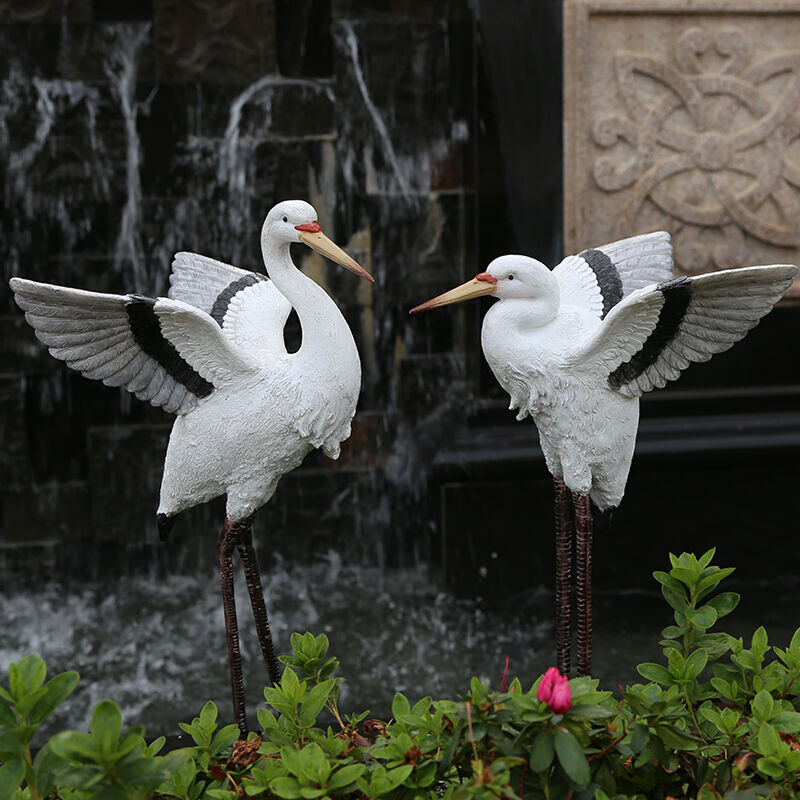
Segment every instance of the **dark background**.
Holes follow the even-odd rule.
[[[480,356],[479,331],[485,300],[409,319],[407,309],[479,272],[495,255],[521,251],[554,265],[561,257],[561,8],[559,0],[393,0],[381,4],[348,0],[0,0],[0,181],[4,187],[0,242],[5,278],[14,275],[101,291],[165,293],[172,252],[189,249],[244,266],[260,265],[258,234],[265,212],[278,200],[301,196],[314,202],[325,230],[376,275],[373,293],[333,265],[310,265],[338,301],[356,335],[364,366],[363,391],[353,435],[338,463],[315,454],[282,481],[275,497],[257,517],[258,542],[290,559],[309,559],[333,547],[350,563],[386,566],[441,565],[450,590],[487,600],[551,581],[551,488],[532,423],[516,423]],[[719,549],[720,560],[752,580],[795,574],[800,566],[798,482],[800,478],[800,307],[779,307],[730,352],[688,370],[679,383],[644,398],[640,441],[627,494],[609,535],[596,541],[597,587],[648,586],[650,570],[663,567],[667,551]],[[207,569],[224,509],[219,501],[183,515],[168,547],[158,544],[154,515],[170,419],[163,412],[70,372],[38,343],[5,288],[0,288],[0,425],[2,429],[0,575],[8,584],[46,578],[81,579],[146,570]]]

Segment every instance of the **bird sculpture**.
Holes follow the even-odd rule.
[[[740,340],[774,306],[799,272],[794,265],[747,267],[673,280],[672,245],[666,231],[631,237],[567,257],[552,270],[533,258],[515,254],[499,257],[472,280],[411,309],[413,314],[485,294],[498,300],[484,316],[481,338],[483,353],[495,377],[507,393],[520,421],[530,414],[536,424],[546,465],[554,480],[556,517],[556,646],[559,671],[569,674],[571,641],[570,586],[573,536],[576,542],[577,674],[590,675],[592,622],[591,581],[593,516],[590,501],[606,516],[620,504],[625,488],[637,435],[640,395],[674,380],[692,362],[703,362]]]
[[[138,397],[177,415],[170,435],[160,493],[157,524],[164,539],[178,513],[223,494],[227,495],[226,518],[218,543],[218,550],[235,719],[244,737],[247,729],[240,647],[233,588],[232,555],[236,548],[243,564],[259,640],[271,682],[278,682],[279,675],[251,532],[253,513],[271,498],[282,475],[297,467],[311,449],[320,448],[333,459],[339,455],[340,443],[349,437],[361,382],[360,360],[352,333],[335,303],[321,287],[294,266],[289,245],[300,241],[371,282],[374,278],[323,233],[312,205],[295,199],[277,204],[268,212],[261,231],[262,256],[270,278],[193,253],[179,252],[173,262],[168,297],[153,299],[135,294],[103,294],[13,278],[10,282],[17,303],[50,353],[84,375],[133,392]],[[287,353],[282,330],[293,307],[302,327],[302,344],[296,352]]]

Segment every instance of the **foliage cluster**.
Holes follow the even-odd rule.
[[[800,795],[800,680],[800,629],[785,649],[770,646],[765,629],[757,629],[748,643],[712,628],[739,603],[736,593],[717,591],[732,569],[712,565],[713,549],[699,558],[691,554],[670,557],[671,570],[654,573],[675,620],[663,632],[664,663],[643,663],[637,669],[646,682],[626,687],[620,698],[598,688],[598,681],[587,677],[570,680],[571,708],[560,714],[536,697],[539,680],[526,690],[518,678],[495,692],[473,677],[468,693],[460,700],[420,699],[412,705],[403,694],[395,694],[390,722],[368,719],[368,712],[344,718],[338,709],[338,661],[329,655],[325,635],[295,634],[280,684],[264,689],[265,705],[257,712],[262,734],[238,741],[235,725],[219,727],[215,705],[208,703],[191,723],[181,725],[194,744],[162,756],[163,738],[147,743],[140,725],[123,731],[120,710],[106,699],[95,708],[89,733],[61,732],[42,744],[35,756],[31,746],[38,727],[77,686],[77,673],[63,673],[46,682],[45,662],[33,654],[10,666],[7,687],[0,688],[0,800],[144,800],[148,798],[235,800],[244,797],[299,799],[356,798],[481,800],[495,798],[594,800],[791,798]]]

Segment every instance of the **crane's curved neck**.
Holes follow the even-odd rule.
[[[302,344],[296,355],[301,358],[320,358],[335,359],[340,355],[346,356],[355,349],[355,344],[349,327],[335,303],[318,284],[298,270],[291,259],[289,243],[278,243],[262,238],[262,252],[269,277],[294,308],[299,318],[302,330]]]

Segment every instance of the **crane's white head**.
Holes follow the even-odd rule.
[[[493,260],[485,272],[480,273],[473,279],[412,309],[410,313],[416,313],[483,295],[490,295],[501,300],[521,299],[529,302],[532,318],[542,324],[551,320],[557,312],[559,304],[559,293],[558,284],[551,271],[543,264],[535,259],[520,255],[504,255]]]
[[[296,242],[305,243],[313,249],[371,282],[375,280],[357,262],[324,234],[317,220],[317,214],[313,206],[303,200],[289,200],[278,203],[268,213],[262,227],[261,241],[266,261],[266,253],[276,245],[286,245]]]

